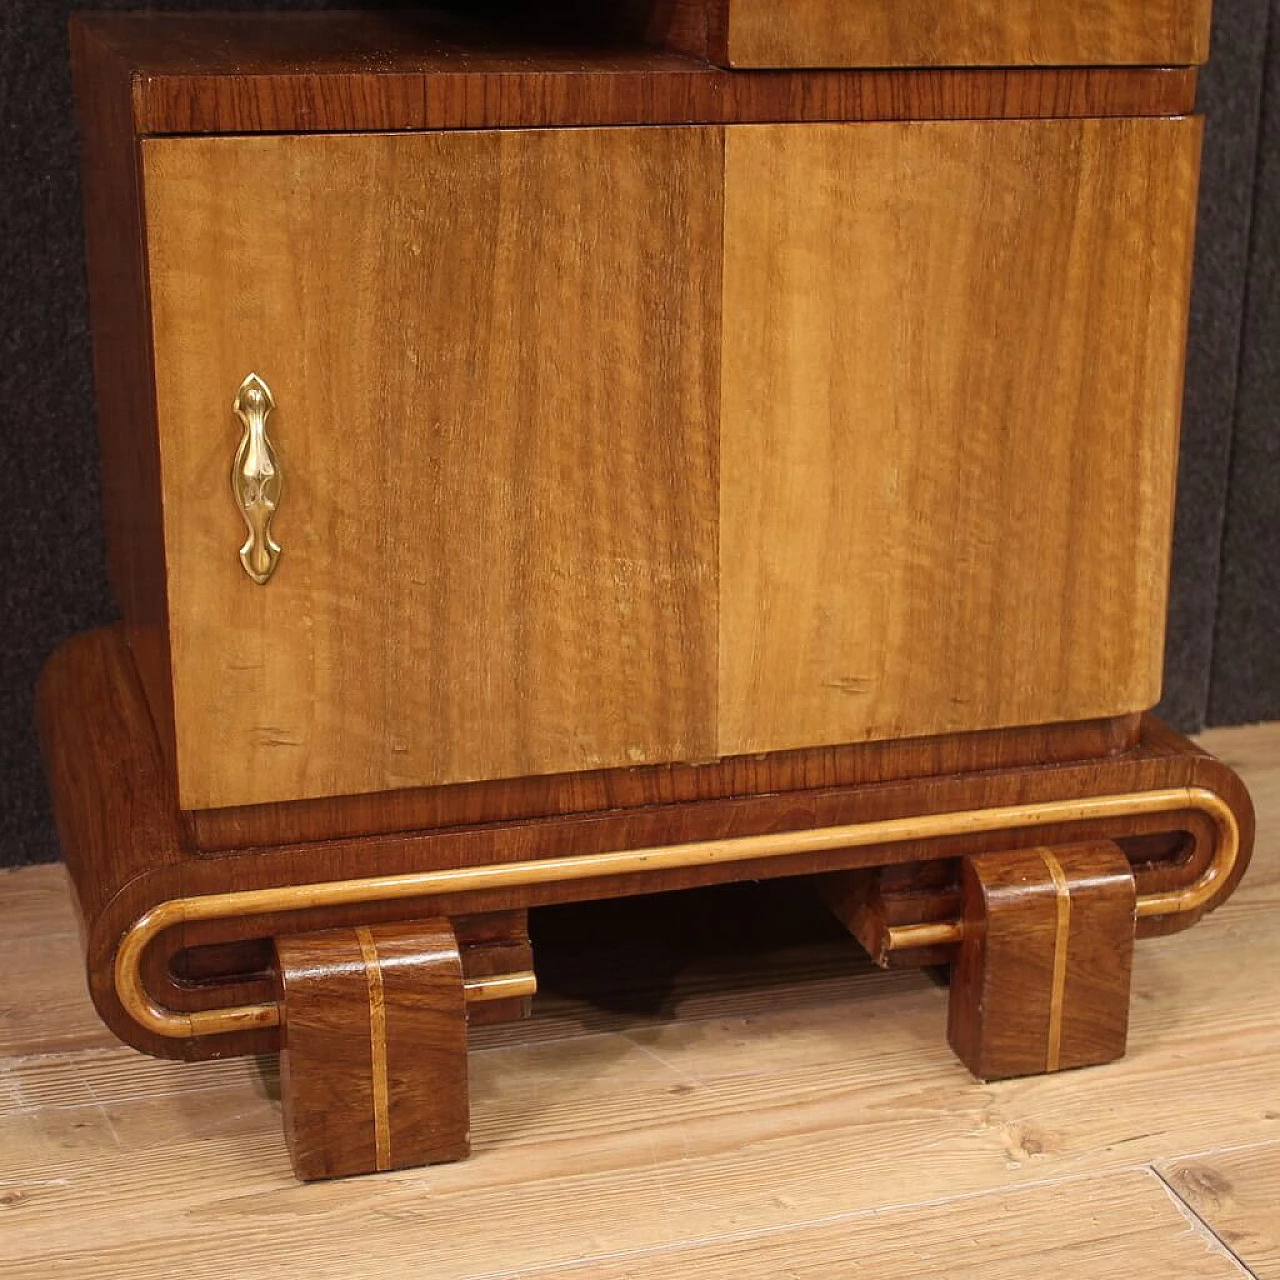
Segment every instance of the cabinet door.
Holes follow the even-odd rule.
[[[1088,718],[1145,709],[1159,697],[1200,122],[1151,119],[738,128],[727,131],[726,166],[721,568],[720,749],[724,754]]]
[[[723,142],[718,129],[620,129],[436,134],[150,139],[143,144],[180,798],[183,808],[203,808],[661,760],[707,758],[715,753],[718,335]],[[250,371],[266,381],[277,405],[267,422],[284,477],[274,532],[283,554],[265,586],[249,580],[237,555],[245,530],[228,482],[241,431],[231,402]]]

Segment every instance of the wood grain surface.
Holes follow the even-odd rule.
[[[181,805],[194,809],[1101,717],[1131,712],[1158,699],[1199,124],[1177,121],[952,124],[717,130],[145,142]],[[239,530],[219,483],[225,398],[251,368],[275,385],[274,431],[292,481],[275,526],[287,558],[267,590],[252,589],[223,551]],[[719,362],[719,146],[726,147],[724,356]],[[338,329],[307,322],[340,298],[351,322]],[[382,313],[398,314],[403,344],[378,342]],[[834,269],[868,243],[885,247],[860,270]],[[439,188],[450,188],[455,216],[434,213]],[[571,177],[590,163],[590,183],[570,196]]]
[[[728,63],[743,67],[821,67],[1199,64],[1208,59],[1210,0],[1104,0],[1087,6],[1071,0],[865,0],[853,6],[844,0],[707,0],[708,8],[721,16],[711,18],[726,35]]]
[[[581,9],[568,33],[506,29],[415,13],[163,14],[85,14],[72,24],[114,69],[110,90],[121,99],[139,134],[173,134],[442,129],[975,117],[1013,117],[1172,114],[1193,109],[1195,71],[1179,67],[895,70],[890,62],[872,70],[727,72],[705,62],[707,36],[697,24],[677,21],[667,0],[662,13],[622,15],[614,6]],[[644,45],[644,39],[672,42],[698,56],[687,57]],[[683,4],[686,19],[700,0]]]
[[[469,1150],[466,1013],[462,967],[457,941],[447,921],[435,920],[297,935],[276,941],[277,978],[284,1019],[280,1075],[283,1124],[295,1175],[307,1181],[404,1168],[464,1158]]]
[[[1211,1230],[1222,1239],[1235,1256],[1258,1280],[1273,1280],[1280,1275],[1280,1143],[1255,1147],[1197,1154],[1161,1162],[1159,1172]]]
[[[694,765],[679,763],[498,780],[185,813],[193,847],[211,852],[244,847],[293,844],[604,810],[920,778],[1095,759],[1120,754],[1139,745],[1141,716],[1135,714],[1073,724],[1040,725],[966,734],[860,743],[720,759]]]
[[[1152,705],[1159,697],[1200,122],[1182,121],[992,122],[729,129],[726,140],[725,329],[721,447],[720,753],[1088,717]]]
[[[951,975],[947,1038],[959,1057],[978,1079],[991,1080],[1110,1062],[1125,1053],[1135,924],[1134,874],[1124,853],[1110,841],[1086,845],[1029,849],[1016,854],[982,855],[962,860],[964,939]]]
[[[628,6],[623,43],[573,47],[419,15],[92,15],[74,23],[92,221],[106,248],[92,254],[112,571],[165,755],[177,770],[182,807],[198,810],[639,765],[1130,713],[1143,704],[1122,687],[1105,711],[1079,711],[1050,670],[1042,706],[985,706],[962,689],[934,725],[847,713],[864,702],[866,672],[819,671],[820,695],[773,686],[774,665],[807,682],[814,654],[769,653],[729,617],[745,674],[715,650],[720,568],[714,502],[737,519],[754,494],[717,490],[722,136],[715,129],[545,136],[313,137],[144,139],[142,175],[133,131],[466,128],[487,124],[1098,114],[1185,109],[1191,82],[1176,72],[1002,72],[734,74],[635,42],[700,27],[687,3],[659,21]],[[285,429],[286,497],[276,532],[319,552],[303,564],[295,548],[270,591],[280,613],[202,580],[200,565],[238,531],[223,489],[225,402],[251,367],[285,390],[272,429]],[[497,800],[504,816],[537,812],[528,788],[432,799],[428,811]],[[761,691],[788,709],[744,736],[735,720]],[[418,823],[419,803],[391,805],[378,830]],[[147,96],[173,90],[178,116],[148,119]],[[354,799],[338,814],[330,832],[353,829],[368,808]],[[741,385],[731,348],[723,381],[730,395],[751,399]],[[458,424],[484,422],[480,450]],[[386,314],[397,315],[396,342],[383,342]],[[159,412],[135,390],[153,380]],[[1168,497],[1152,488],[1141,512]],[[158,335],[154,360],[140,334]],[[732,326],[754,331],[748,310]]]
[[[532,1274],[554,1280],[638,1280],[646,1276],[701,1278],[707,1280],[829,1280],[834,1276],[899,1278],[933,1276],[974,1280],[1021,1280],[1030,1275],[1067,1276],[1083,1268],[1091,1280],[1128,1280],[1137,1264],[1155,1275],[1186,1280],[1238,1280],[1242,1273],[1210,1233],[1188,1230],[1186,1213],[1150,1170],[1126,1170],[1095,1180],[1083,1179],[1048,1187],[1024,1188],[944,1203],[890,1209],[874,1230],[863,1215],[836,1215],[828,1221],[755,1234],[733,1233],[703,1241],[639,1250],[631,1254],[540,1268]],[[939,1212],[946,1212],[945,1227],[939,1228]]]
[[[779,793],[641,806],[543,819],[201,854],[192,848],[152,732],[142,691],[118,629],[107,629],[69,641],[48,664],[37,693],[41,739],[62,842],[76,889],[92,995],[101,1015],[120,1037],[148,1052],[174,1057],[269,1052],[279,1047],[275,1030],[185,1040],[165,1039],[145,1031],[125,1013],[115,992],[112,964],[122,934],[149,908],[173,898],[447,868],[471,867],[902,818],[1003,805],[1071,801],[1081,797],[1185,786],[1205,786],[1224,798],[1240,822],[1241,857],[1219,897],[1226,897],[1247,867],[1253,840],[1252,808],[1242,783],[1228,768],[1148,716],[1137,745],[1117,755],[1045,765],[1027,764],[858,785],[817,786]],[[185,948],[230,948],[231,955],[258,954],[262,940],[293,933],[439,914],[456,920],[468,961],[480,965],[490,943],[495,973],[526,967],[521,913],[526,906],[624,896],[710,884],[909,864],[1049,843],[1098,839],[1137,840],[1135,874],[1142,894],[1185,886],[1202,872],[1216,847],[1212,827],[1192,814],[1153,814],[1012,831],[808,853],[508,888],[472,889],[430,898],[184,924],[166,934],[144,957],[143,980],[156,997],[183,1011],[272,998],[262,962],[203,975],[223,981],[193,985],[174,979],[169,961]],[[1141,921],[1139,936],[1187,928],[1199,913]],[[1169,858],[1152,855],[1151,836],[1186,835]]]
[[[715,130],[624,130],[153,140],[143,142],[164,491],[179,790],[184,809],[715,756],[716,476],[721,138]],[[267,380],[278,406],[269,423],[285,476],[275,532],[284,556],[265,589],[247,579],[235,553],[244,534],[225,479],[239,436],[230,401],[250,370]]]
[[[855,1274],[894,1280],[912,1272],[997,1278],[1042,1274],[1248,1277],[1232,1250],[1262,1278],[1280,1274],[1268,1243],[1280,1235],[1275,1067],[1280,1046],[1280,726],[1213,731],[1200,741],[1241,769],[1258,802],[1261,837],[1252,871],[1228,906],[1188,934],[1138,944],[1129,1056],[1104,1068],[977,1086],[942,1043],[947,993],[924,973],[876,971],[851,940],[782,928],[777,901],[767,897],[747,929],[738,896],[703,911],[720,929],[662,927],[658,902],[634,919],[629,940],[587,907],[540,954],[564,979],[539,995],[533,1021],[474,1034],[470,1063],[475,1109],[474,1153],[468,1162],[309,1188],[296,1185],[280,1135],[278,1079],[269,1061],[158,1062],[111,1044],[81,990],[74,915],[60,867],[0,872],[0,963],[7,975],[0,1069],[0,1275],[118,1280],[189,1275],[255,1280],[302,1273],[325,1280],[480,1277],[509,1273],[687,1277]],[[1190,1185],[1176,1169],[1213,1170]]]

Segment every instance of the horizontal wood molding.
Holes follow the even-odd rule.
[[[230,76],[156,76],[134,81],[135,126],[141,134],[268,133],[294,131],[301,112],[316,132],[604,126],[638,124],[833,122],[926,119],[1092,117],[1184,114],[1194,108],[1196,73],[1182,68],[1111,70],[1026,69],[906,71],[730,72],[695,65],[691,68],[650,68],[538,72],[518,90],[507,75],[406,72],[364,80],[306,73],[272,76],[269,93]]]
[[[170,930],[195,923],[235,925],[249,919],[305,916],[316,910],[378,908],[405,901],[465,900],[469,895],[537,895],[548,891],[555,900],[581,882],[613,882],[621,884],[666,872],[688,873],[696,884],[735,878],[733,868],[753,863],[784,875],[793,860],[832,855],[843,860],[857,850],[887,851],[910,845],[926,858],[947,841],[972,837],[1024,839],[1029,831],[1102,823],[1114,824],[1121,838],[1132,822],[1143,817],[1207,816],[1214,832],[1208,861],[1200,876],[1172,891],[1138,896],[1135,919],[1195,919],[1221,901],[1236,880],[1242,847],[1239,815],[1221,795],[1204,788],[1179,787],[1075,797],[1048,802],[961,810],[710,840],[604,850],[584,856],[537,858],[529,861],[327,881],[172,899],[156,905],[127,929],[114,958],[114,984],[121,1005],[146,1030],[174,1039],[239,1033],[279,1024],[275,1005],[221,1006],[194,1015],[161,1006],[148,991],[143,968],[151,944]],[[928,946],[944,941],[967,942],[982,926],[967,916],[963,920],[893,930],[889,945]],[[530,990],[532,975],[486,983],[476,997],[502,1000],[508,992]],[[1133,874],[1123,849],[1112,845],[1133,888]],[[990,855],[996,863],[1011,855]]]
[[[409,16],[317,14],[216,16],[103,14],[74,19],[82,38],[100,45],[130,103],[137,134],[324,132],[642,124],[785,122],[1181,114],[1194,106],[1195,72],[1179,66],[1056,68],[968,68],[783,71],[727,71],[695,57],[618,42],[573,47],[539,44],[451,25],[447,34]]]
[[[224,809],[188,811],[184,816],[195,848],[212,853],[238,848],[309,842],[577,813],[880,782],[1103,758],[1127,751],[1138,743],[1141,717],[1135,714],[1085,722],[987,731],[908,740],[861,743],[722,759],[699,765],[671,764],[511,779]]]

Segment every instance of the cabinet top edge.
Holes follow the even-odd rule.
[[[331,12],[235,15],[179,14],[77,14],[71,19],[78,96],[90,102],[102,91],[126,95],[132,131],[139,136],[703,124],[861,122],[901,120],[1016,119],[1184,115],[1195,106],[1196,71],[1185,67],[1109,68],[976,68],[845,70],[733,71],[663,49],[613,44],[536,45],[476,24],[420,15]]]

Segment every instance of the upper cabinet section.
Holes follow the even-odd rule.
[[[925,69],[929,68],[1034,67],[1045,68],[1195,66],[1207,61],[1211,0],[951,0],[543,0],[535,6],[520,0],[489,0],[507,25],[534,32],[583,33],[662,46],[723,66],[746,69],[835,68]],[[450,0],[460,12],[475,12],[474,0]]]
[[[1210,0],[1100,0],[1086,5],[1074,0],[705,0],[707,53],[713,59],[735,67],[887,67],[1116,66],[1199,65],[1208,56]]]

